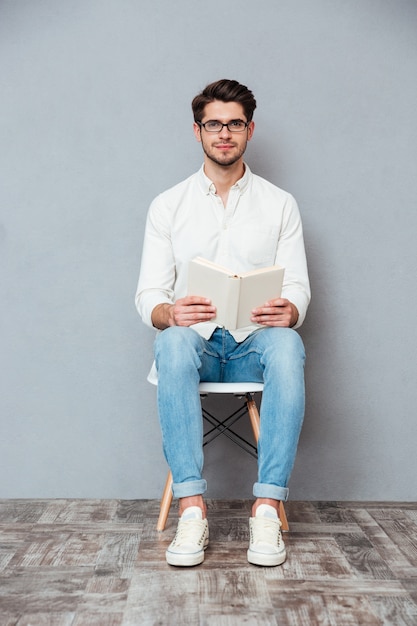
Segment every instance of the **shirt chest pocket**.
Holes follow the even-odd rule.
[[[279,234],[278,227],[259,224],[252,224],[251,226],[236,230],[236,238],[235,243],[239,248],[240,256],[246,258],[250,266],[261,267],[269,266],[274,264],[278,245],[278,240]]]

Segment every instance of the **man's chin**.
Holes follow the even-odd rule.
[[[227,167],[231,166],[238,162],[241,159],[242,155],[228,156],[226,155],[225,154],[223,158],[214,156],[214,155],[205,153],[207,154],[205,155],[213,162],[220,166]]]
[[[204,143],[202,146],[205,154],[212,162],[220,166],[225,167],[229,167],[240,161],[240,160],[245,152],[246,147],[243,149],[238,150],[230,155],[226,152],[217,152],[213,149],[209,150],[211,151],[206,150]]]

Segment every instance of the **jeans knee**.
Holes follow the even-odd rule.
[[[176,326],[172,326],[159,333],[155,340],[155,359],[158,370],[162,362],[165,363],[173,370],[184,365],[190,360],[194,363],[198,352],[198,340],[199,336],[194,330],[187,327]]]
[[[181,345],[184,340],[185,340],[185,336],[190,329],[187,327],[176,326],[172,326],[165,329],[158,334],[155,340],[155,345],[156,349],[168,349],[173,346]]]
[[[277,360],[281,361],[284,360],[287,364],[292,363],[304,363],[305,359],[305,351],[303,342],[299,334],[294,330],[290,328],[271,327],[267,329],[269,334],[266,336],[267,344],[267,348],[265,352],[276,356]]]
[[[304,359],[305,355],[304,345],[302,340],[299,334],[294,330],[290,328],[286,328],[285,331],[287,331],[285,334],[286,346],[287,350],[291,353]]]

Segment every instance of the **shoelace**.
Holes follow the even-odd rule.
[[[254,522],[251,527],[252,535],[252,539],[251,543],[267,543],[279,546],[282,539],[280,530],[281,526],[281,521],[269,518],[259,517],[255,517]]]
[[[202,543],[204,535],[206,525],[204,520],[193,519],[189,520],[180,520],[178,526],[174,542],[175,545],[187,544],[189,543],[198,544]]]

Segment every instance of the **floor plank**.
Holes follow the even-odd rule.
[[[176,529],[177,511],[172,507],[165,532],[159,533],[155,530],[159,509],[158,500],[0,500],[0,626],[143,626],[189,624],[207,626],[261,625],[266,626],[358,626],[417,626],[417,503],[339,502],[289,502],[286,506],[291,531],[285,535],[288,559],[281,567],[263,568],[250,565],[246,559],[251,502],[247,500],[211,500],[207,501],[210,530],[210,544],[203,564],[196,568],[174,568],[166,564],[165,551]]]

